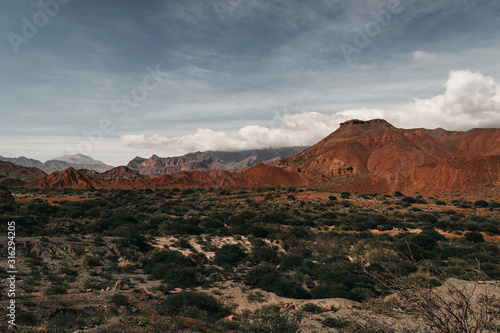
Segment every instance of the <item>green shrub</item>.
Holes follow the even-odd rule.
[[[257,311],[252,315],[251,322],[247,323],[243,326],[243,332],[252,333],[294,333],[299,332],[299,328],[301,319],[300,314],[280,313],[280,308],[276,306],[267,306]]]
[[[341,198],[344,199],[349,199],[351,197],[351,193],[349,192],[342,192],[341,194]]]
[[[199,272],[197,268],[191,267],[172,267],[166,271],[163,278],[163,282],[167,284],[169,287],[176,288],[189,288],[196,287],[202,284],[202,281],[199,276]]]
[[[411,204],[413,203],[417,203],[417,200],[414,198],[410,196],[406,196],[401,199],[402,202]]]
[[[302,306],[302,311],[308,312],[316,314],[318,314],[326,311],[319,305],[313,303],[307,303]]]
[[[471,241],[469,242],[477,243],[484,242],[485,240],[483,234],[482,234],[479,232],[466,232],[464,236],[466,240]]]
[[[113,295],[108,298],[110,299],[108,299],[110,303],[114,303],[118,306],[129,306],[130,304],[128,299],[125,295],[121,294],[113,294]]]
[[[483,200],[478,200],[474,202],[474,207],[484,208],[489,207],[489,205],[487,201]]]
[[[351,321],[345,318],[339,317],[334,318],[330,317],[326,317],[322,322],[322,325],[326,327],[333,328],[344,328],[350,325],[351,323]]]
[[[67,292],[68,288],[66,285],[62,284],[53,284],[45,290],[45,294],[48,295],[57,295],[64,294]]]
[[[216,320],[228,315],[228,310],[224,307],[212,296],[199,292],[190,292],[184,291],[177,294],[170,295],[158,305],[158,311],[161,315],[170,316],[180,316],[202,320]]]
[[[215,255],[214,260],[215,264],[219,265],[223,265],[227,264],[232,265],[242,260],[246,257],[246,253],[240,245],[236,244],[225,244],[220,248],[215,251]]]

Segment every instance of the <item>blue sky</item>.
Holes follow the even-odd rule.
[[[310,145],[337,128],[339,122],[355,117],[364,119],[383,117],[400,127],[442,127],[453,130],[500,126],[500,91],[495,79],[500,81],[500,2],[493,0],[399,0],[334,1],[212,0],[203,1],[63,0],[8,0],[0,2],[0,115],[0,156],[27,156],[45,160],[70,152],[81,152],[113,165],[124,164],[137,155],[147,157],[154,153],[165,157],[192,151],[210,149],[232,150],[294,144]]]

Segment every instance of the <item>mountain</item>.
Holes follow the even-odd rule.
[[[449,144],[459,149],[463,152],[472,155],[500,155],[500,133],[499,129],[473,129],[467,132],[447,131],[440,128],[435,130],[426,130],[428,134],[436,139]]]
[[[328,177],[331,184],[337,184],[331,189],[345,189],[362,192],[390,192],[396,190],[411,192],[425,191],[427,193],[437,193],[459,191],[489,186],[498,179],[498,158],[483,158],[487,155],[497,154],[500,146],[500,129],[476,129],[466,132],[452,132],[439,129],[435,130],[417,129],[398,129],[384,120],[376,119],[371,121],[352,120],[342,123],[338,129],[323,140],[302,152],[271,164],[286,169],[307,172],[316,177]]]
[[[338,129],[316,144],[306,149],[292,148],[281,153],[289,153],[295,149],[299,152],[279,160],[274,159],[279,150],[250,151],[234,153],[211,152],[187,154],[181,157],[163,159],[156,156],[146,159],[137,158],[130,162],[128,167],[120,167],[101,173],[90,170],[76,171],[70,168],[44,177],[27,185],[33,187],[56,188],[95,188],[232,187],[299,186],[321,186],[324,190],[369,193],[392,193],[397,190],[409,194],[446,196],[465,195],[472,197],[500,197],[500,129],[474,129],[466,132],[448,131],[441,129],[399,129],[381,118],[367,121],[351,120],[341,124]],[[271,163],[254,162],[259,159],[273,159]],[[154,173],[166,173],[154,177]],[[138,174],[137,169],[146,174]],[[191,171],[174,171],[184,169]]]
[[[179,157],[163,158],[154,155],[148,159],[137,157],[128,163],[127,167],[144,175],[156,175],[173,173],[183,171],[203,170],[206,171],[235,171],[249,167],[261,162],[267,163],[284,158],[301,151],[308,147],[288,147],[286,148],[274,148],[233,152],[212,151],[191,153]]]
[[[311,182],[306,174],[293,170],[285,170],[285,169],[269,165],[260,162],[254,166],[250,167],[230,176],[224,181],[223,185],[233,187],[255,187],[278,186],[302,186],[311,184]]]
[[[56,159],[50,160],[43,163],[37,160],[24,157],[11,158],[0,156],[0,161],[10,162],[25,167],[35,167],[49,174],[55,171],[61,171],[69,168],[93,170],[99,172],[106,172],[114,167],[107,165],[88,156],[81,154],[75,154],[73,155],[68,155],[62,156]]]
[[[40,161],[33,159],[28,158],[23,156],[14,158],[5,157],[0,155],[0,161],[13,163],[14,164],[25,167],[32,167],[39,168],[43,167],[43,163]]]
[[[46,174],[42,171],[36,168],[28,167],[23,167],[13,163],[0,161],[0,184],[7,186],[20,186],[30,181],[44,177]]]
[[[64,170],[68,168],[92,170],[98,172],[104,172],[112,169],[114,167],[109,165],[103,164],[79,164],[71,163],[63,161],[55,160],[51,160],[43,163],[43,167],[39,168],[49,174],[55,171],[60,171]]]
[[[108,181],[123,180],[131,180],[144,179],[144,177],[140,175],[135,171],[129,168],[124,166],[120,166],[107,171],[103,173],[97,174],[93,177]]]
[[[69,168],[62,171],[57,171],[50,174],[44,177],[34,181],[28,184],[27,187],[40,188],[60,189],[61,188],[90,189],[94,189],[103,187],[105,185],[103,181],[97,180],[90,177],[86,175],[80,173],[72,168]]]
[[[81,164],[92,165],[105,164],[105,163],[94,159],[89,156],[81,154],[73,154],[71,155],[65,155],[52,159],[54,160],[61,161],[73,164]]]

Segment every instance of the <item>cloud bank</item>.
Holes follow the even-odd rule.
[[[231,151],[276,147],[311,145],[317,142],[338,128],[340,123],[353,118],[364,120],[379,118],[385,119],[397,127],[408,128],[424,127],[429,128],[441,127],[450,130],[466,130],[476,127],[500,127],[500,88],[493,79],[478,72],[473,72],[465,70],[450,71],[444,94],[427,99],[416,99],[411,102],[385,110],[377,109],[365,109],[347,110],[331,114],[326,114],[314,112],[306,112],[276,116],[268,127],[262,126],[245,126],[236,131],[213,131],[209,129],[198,129],[194,134],[176,137],[168,137],[160,135],[125,135],[121,137],[122,144],[131,147],[147,147],[163,148],[170,151],[181,152],[216,150]]]

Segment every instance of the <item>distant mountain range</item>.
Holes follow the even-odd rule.
[[[467,132],[451,131],[440,129],[398,129],[381,118],[369,121],[353,120],[342,123],[338,129],[316,144],[306,149],[298,147],[229,153],[225,152],[199,152],[171,158],[161,158],[155,155],[148,159],[136,157],[127,166],[123,166],[101,173],[91,170],[77,170],[70,168],[47,175],[37,169],[18,166],[7,162],[0,162],[0,182],[12,186],[23,186],[39,188],[107,188],[218,187],[319,186],[326,190],[365,193],[393,193],[397,191],[422,195],[493,198],[500,198],[500,129],[473,129]]]
[[[127,167],[144,175],[155,175],[168,174],[183,171],[192,171],[196,170],[203,171],[237,171],[254,165],[260,162],[267,163],[284,158],[302,151],[309,147],[288,147],[284,148],[272,148],[256,150],[250,150],[233,152],[213,151],[189,153],[182,156],[176,157],[161,158],[156,155],[154,155],[148,159],[137,157],[128,163]]]
[[[0,156],[0,161],[13,163],[14,164],[25,167],[33,167],[41,170],[48,174],[49,174],[55,171],[60,171],[68,168],[93,170],[97,172],[104,172],[113,168],[113,166],[107,165],[100,161],[95,160],[88,156],[81,154],[76,154],[72,155],[65,155],[43,163],[41,161],[24,157],[25,156],[13,158]]]

